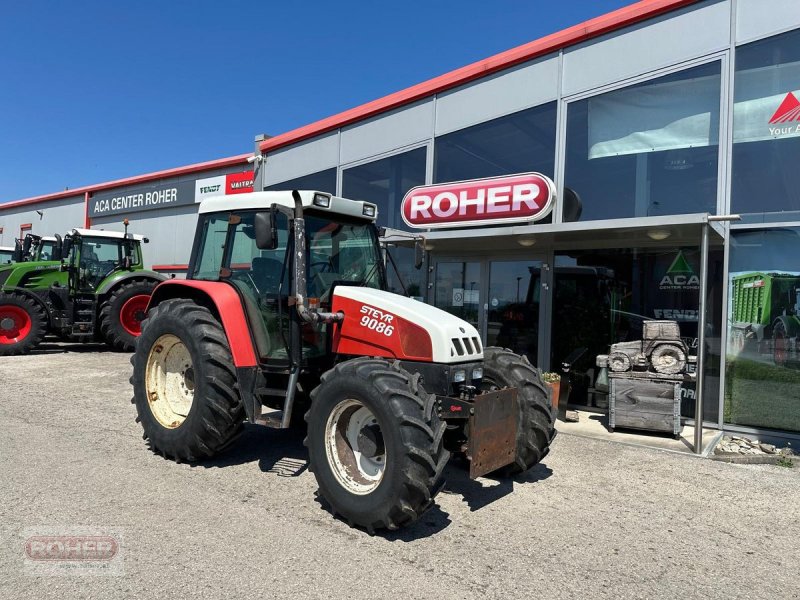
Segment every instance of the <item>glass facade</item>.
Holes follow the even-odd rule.
[[[570,213],[565,210],[564,221],[589,220],[709,212],[716,213],[719,140],[721,63],[717,61],[635,85],[571,103],[568,107],[566,149],[565,186],[578,196],[580,209]]]
[[[325,192],[332,194],[336,194],[336,182],[337,168],[332,168],[275,184],[264,187],[265,191],[290,190],[315,190]]]
[[[571,403],[598,406],[602,400],[594,392],[601,374],[595,365],[596,355],[608,353],[611,344],[642,339],[642,327],[645,320],[657,319],[674,320],[679,323],[681,334],[691,354],[696,354],[698,346],[698,316],[700,289],[700,250],[696,247],[678,248],[635,248],[558,252],[555,258],[552,328],[551,367],[559,369],[564,362],[571,364]],[[720,311],[708,311],[707,343],[706,397],[718,399],[719,381],[719,341]],[[721,305],[723,252],[715,250],[710,257],[709,280],[710,303],[717,302]],[[688,382],[684,385],[682,415],[694,418],[694,384]],[[718,403],[712,401],[705,404],[705,420],[717,421]]]
[[[734,101],[734,118],[731,210],[736,213],[747,214],[746,221],[800,220],[800,188],[796,183],[797,167],[800,162],[800,30],[748,44],[737,49]]]
[[[724,422],[738,425],[770,428],[800,432],[800,355],[797,350],[800,332],[800,227],[737,231],[732,234],[730,245],[728,339]]]
[[[398,229],[408,230],[400,215],[400,204],[405,193],[411,188],[425,183],[427,148],[418,148],[413,150],[342,170],[342,196],[372,202],[378,206],[378,225]],[[387,266],[387,278],[390,291],[411,296],[422,300],[425,292],[425,272],[414,268],[414,248],[401,248],[395,247],[389,249],[397,269],[390,262]]]
[[[435,138],[434,183],[463,180],[532,171],[539,172],[553,178],[554,172],[556,127],[556,102],[521,111]]]

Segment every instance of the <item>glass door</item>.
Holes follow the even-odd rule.
[[[482,332],[481,305],[482,261],[443,260],[437,262],[435,269],[435,292],[434,305],[468,322]]]
[[[484,337],[487,346],[498,346],[508,348],[518,354],[527,356],[533,364],[539,364],[538,359],[540,324],[540,310],[542,290],[542,273],[543,261],[538,259],[490,261],[488,267],[489,275],[487,295],[486,320],[487,327]]]
[[[548,266],[541,256],[501,260],[449,258],[444,257],[437,259],[434,269],[434,305],[470,323],[478,329],[485,345],[506,347],[519,354],[527,356],[533,364],[539,365],[540,336],[543,331],[539,321],[542,317],[543,295],[548,289]]]

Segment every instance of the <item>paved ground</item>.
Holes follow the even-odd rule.
[[[800,469],[729,465],[680,455],[561,435],[547,460],[520,481],[469,481],[460,467],[448,467],[449,483],[436,506],[414,528],[373,538],[332,518],[315,500],[315,480],[304,468],[305,453],[299,435],[251,427],[230,453],[205,466],[178,465],[150,454],[143,443],[130,400],[128,356],[104,351],[75,351],[51,344],[43,355],[0,359],[0,597],[197,598],[291,597],[296,598],[670,598],[799,597]],[[123,531],[124,573],[123,577],[31,576],[23,566],[24,529],[41,525],[110,527]]]

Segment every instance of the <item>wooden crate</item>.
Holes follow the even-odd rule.
[[[681,388],[682,378],[651,378],[640,376],[632,376],[628,373],[620,373],[610,378],[609,411],[609,429],[612,433],[616,427],[668,432],[678,437],[682,429],[680,420]]]

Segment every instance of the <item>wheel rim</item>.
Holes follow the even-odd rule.
[[[12,305],[0,306],[0,344],[5,345],[9,345],[18,343],[24,340],[29,334],[32,328],[32,320],[27,311],[20,307]]]
[[[141,334],[141,324],[145,315],[150,296],[143,294],[134,296],[128,299],[123,305],[120,312],[120,322],[124,330],[132,336],[137,337]]]
[[[152,414],[160,424],[169,429],[179,428],[186,419],[193,404],[195,385],[194,369],[189,350],[178,337],[168,334],[160,337],[153,345],[148,355],[146,371],[146,392],[149,406]]]
[[[381,482],[386,468],[386,453],[383,443],[383,437],[377,420],[373,413],[358,400],[348,399],[338,404],[331,413],[326,423],[325,436],[326,457],[338,482],[352,494],[365,495],[375,490]]]

